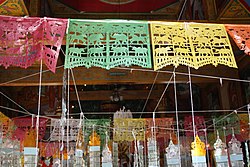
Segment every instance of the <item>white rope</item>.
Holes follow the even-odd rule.
[[[192,119],[193,130],[194,138],[195,141],[196,132],[195,128],[196,130],[195,123],[195,118],[193,104],[193,98],[192,93],[193,95],[192,88],[192,82],[190,72],[190,67],[188,67],[189,79],[189,81],[190,95],[191,109]]]
[[[178,144],[178,148],[179,154],[178,152],[179,163],[180,161],[179,166],[181,167],[181,156],[180,141],[180,133],[179,135],[180,131],[179,128],[179,124],[178,109],[178,104],[177,97],[176,82],[176,75],[174,71],[173,75],[174,87],[174,92],[175,106],[176,120],[177,134]]]
[[[158,101],[158,102],[153,112],[154,113],[155,113],[164,95],[173,77],[173,76],[172,74],[162,94],[159,100]]]
[[[37,114],[36,118],[37,116],[36,123],[36,149],[38,149],[39,132],[39,123],[40,123],[39,119],[41,104],[41,94],[42,78],[42,60],[41,58],[40,65],[40,73],[39,82],[39,86],[38,101],[38,105]],[[38,152],[36,152],[35,161],[35,166],[37,167],[38,163]]]
[[[71,74],[73,81],[76,94],[79,107],[80,111],[80,113],[83,113],[81,105],[79,96],[77,88],[75,79],[74,75],[73,70],[74,69],[70,68],[71,73],[72,75]]]
[[[157,73],[155,77],[152,85],[149,93],[148,94],[146,101],[141,112],[140,118],[141,118],[144,111],[146,107],[148,101],[151,94],[156,81],[159,73],[157,71]]]
[[[185,0],[185,2],[183,4],[182,8],[178,17],[177,21],[179,21],[183,13],[184,9],[186,5],[187,0]]]
[[[207,75],[196,74],[192,74],[181,72],[174,72],[178,75],[188,76],[190,75],[192,77],[204,78],[213,79],[219,80],[221,79],[230,81],[241,82],[250,83],[250,80],[245,80],[232,78],[224,77],[215,76]],[[143,72],[155,72],[157,71],[152,70],[148,69],[142,69],[130,68],[120,67],[116,67],[113,69],[126,70],[140,71]],[[171,74],[173,73],[173,71],[169,71],[165,70],[166,71],[159,70],[156,72],[162,73],[166,73]]]
[[[67,84],[67,76],[66,69],[64,69],[63,78],[62,94],[62,108],[61,123],[61,142],[62,142],[60,150],[61,152],[61,164],[63,167],[64,160],[63,155],[64,145],[64,141],[65,129],[64,129],[66,121],[67,121],[66,116],[67,109],[66,104],[66,98],[67,94],[66,96],[67,86],[66,88]]]
[[[70,148],[69,147],[69,121],[70,117],[69,115],[70,109],[69,105],[70,107],[69,101],[70,103],[70,97],[69,92],[70,94],[69,90],[70,92],[70,70],[67,70],[68,74],[68,78],[67,76],[68,82],[67,97],[67,109],[68,107],[67,113],[67,157],[69,153]],[[67,167],[69,167],[69,161],[68,156],[67,158]]]
[[[2,92],[0,91],[1,94],[13,103],[19,107],[26,112],[24,113],[26,114],[32,114],[30,112],[17,103],[9,97]]]
[[[3,83],[0,83],[0,86],[3,86],[8,84],[11,83],[25,79],[35,76],[40,74],[40,72],[39,72],[32,74],[22,77],[11,80]],[[49,70],[43,70],[42,73],[49,72],[51,71]],[[65,66],[63,65],[59,66],[55,68],[57,69]]]
[[[209,153],[208,146],[207,133],[207,129],[204,129],[205,136],[206,150],[206,154],[208,162],[208,167],[210,167]]]

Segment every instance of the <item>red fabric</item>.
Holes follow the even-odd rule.
[[[9,66],[16,66],[26,68],[32,65],[36,61],[42,59],[44,60],[44,64],[53,72],[55,72],[56,66],[57,61],[62,42],[66,29],[67,24],[67,20],[63,19],[43,18],[31,18],[0,16],[0,64],[7,68]]]
[[[75,1],[69,0],[61,0],[61,2],[80,11],[87,12],[117,12],[115,13],[124,12],[133,12],[137,13],[142,12],[149,12],[162,8],[175,2],[178,2],[175,0],[126,0],[120,0],[120,5],[118,0],[83,0],[85,1],[79,0],[73,0]],[[106,3],[106,2],[110,2],[111,3]],[[124,3],[127,2],[129,3]]]
[[[13,133],[13,135],[12,137],[21,141],[24,139],[26,131],[32,128],[32,117],[27,117],[23,118],[15,118],[13,119],[14,123],[17,128],[16,129]],[[45,134],[46,128],[47,119],[45,118],[39,118],[39,139],[41,139],[43,138]],[[37,127],[36,126],[36,118],[33,118],[33,128]]]

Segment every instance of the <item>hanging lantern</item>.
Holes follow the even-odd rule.
[[[215,149],[214,153],[216,164],[216,165],[220,167],[225,167],[223,166],[227,167],[228,163],[228,159],[226,145],[227,144],[223,143],[219,136],[219,132],[217,130],[217,139],[215,143],[214,144],[214,149]]]
[[[206,153],[205,146],[204,142],[201,141],[198,135],[196,135],[194,142],[191,143],[191,148],[192,148],[191,152],[192,156],[192,163],[194,167],[202,167],[206,166],[206,156],[205,158]]]
[[[244,166],[243,159],[243,155],[242,151],[241,147],[240,149],[241,145],[240,141],[237,140],[234,133],[234,129],[232,127],[232,137],[230,141],[228,142],[230,157],[230,159],[232,166]]]

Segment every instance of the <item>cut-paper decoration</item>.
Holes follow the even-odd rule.
[[[192,116],[186,116],[184,119],[184,127],[186,136],[193,136],[197,134],[200,136],[203,135],[205,135],[204,130],[205,128],[206,130],[206,126],[205,121],[203,116],[196,116],[194,117],[195,127],[195,132],[193,132],[193,121]]]
[[[215,67],[219,64],[228,65],[226,66],[237,68],[236,62],[234,57],[229,39],[226,31],[224,25],[220,24],[209,24],[189,23],[167,22],[151,22],[150,26],[151,28],[151,35],[152,47],[154,66],[154,70],[160,69],[168,65],[174,65],[176,68],[180,65],[185,65],[197,69],[203,66],[209,64],[213,64]]]
[[[224,134],[229,137],[231,134],[232,136],[232,132],[231,128],[234,128],[234,132],[236,136],[237,135],[241,134],[240,124],[240,120],[238,115],[236,114],[232,114],[230,115],[225,118],[225,116],[223,115],[216,117],[215,118],[215,129],[218,130],[219,134],[224,135]]]
[[[84,128],[85,139],[86,143],[89,139],[89,136],[95,131],[100,137],[102,144],[106,143],[105,142],[106,136],[106,132],[109,132],[110,129],[109,129],[111,121],[110,119],[86,119],[87,120],[84,120],[85,125],[84,123],[85,130]]]
[[[145,119],[139,119],[121,118],[116,118],[118,119],[114,119],[114,123],[113,140],[116,141],[131,141],[138,140],[142,141],[145,140]]]
[[[1,112],[0,113],[0,128],[2,128],[2,137],[8,137],[12,133],[14,129],[14,125],[12,120]]]
[[[57,61],[63,38],[65,34],[67,24],[67,20],[63,19],[45,18],[14,17],[0,16],[0,65],[5,66],[3,67],[16,66],[26,68],[32,65],[36,61],[42,59],[44,60],[44,64],[53,72],[55,72],[56,66]]]
[[[80,66],[84,66],[88,68],[93,66],[97,67],[101,67],[107,69],[113,68],[119,66],[125,66],[136,65],[147,68],[151,68],[150,42],[149,37],[149,31],[147,22],[125,21],[109,20],[99,21],[79,20],[69,19],[69,25],[67,34],[66,49],[66,53],[65,68],[72,68]]]
[[[67,132],[67,127],[65,123],[64,126],[64,134],[62,134],[62,126],[61,119],[51,119],[51,132],[50,136],[52,138],[49,140],[54,141],[58,141],[63,139],[65,141],[76,141],[77,139],[79,128],[80,123],[80,119],[69,119],[68,122],[69,129]],[[68,131],[68,135],[67,133]]]
[[[16,127],[15,131],[13,133],[13,138],[15,139],[22,140],[20,141],[24,140],[26,133],[27,132],[31,130],[31,129],[35,130],[36,127],[35,127],[37,119],[32,117],[27,117],[23,118],[14,118],[13,120]],[[45,134],[46,128],[47,119],[45,118],[39,118],[39,133],[38,138],[39,140],[43,138]],[[33,118],[33,122],[32,120]]]
[[[172,124],[173,122],[173,118],[155,118],[155,131],[156,137],[168,137],[172,130],[171,129]],[[152,136],[151,135],[152,128],[154,128],[154,125],[153,118],[145,118],[146,123],[145,124],[146,129],[147,129],[146,131],[147,135],[145,136],[150,137],[154,137]]]
[[[228,33],[237,45],[238,46],[240,50],[244,50],[244,52],[248,55],[250,55],[250,25],[234,25],[226,24],[225,26]]]

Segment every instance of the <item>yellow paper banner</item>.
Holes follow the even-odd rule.
[[[136,137],[136,140],[145,140],[145,121],[144,119],[140,119],[122,118],[116,118],[118,119],[114,119],[114,127],[113,140],[116,141],[134,141]]]
[[[202,66],[209,64],[213,64],[215,67],[219,64],[228,65],[226,66],[237,68],[236,62],[234,57],[229,39],[226,31],[224,25],[220,24],[210,24],[190,23],[168,22],[151,22],[151,36],[153,56],[154,66],[154,70],[160,69],[168,65],[174,65],[176,68],[180,65],[185,65],[197,69]]]
[[[0,111],[0,124],[2,127],[2,133],[5,138],[8,133],[9,133],[9,135],[13,132],[14,128],[14,125],[11,119],[2,113]]]

